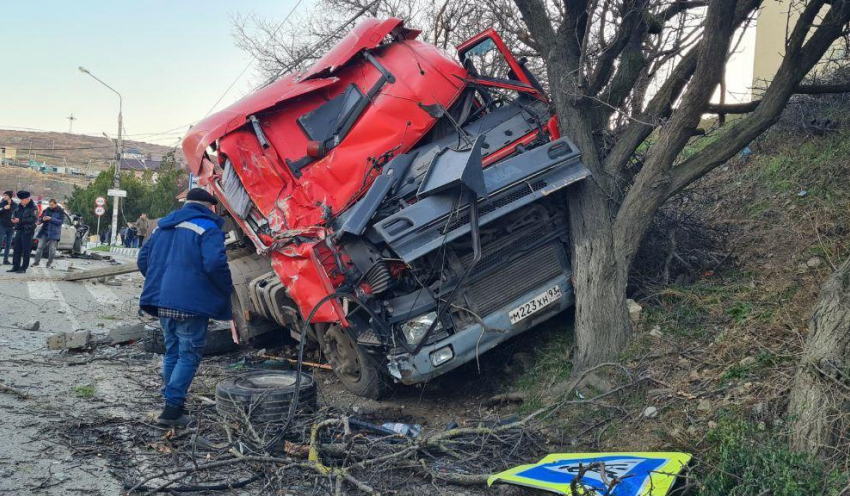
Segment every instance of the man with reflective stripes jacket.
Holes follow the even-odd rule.
[[[159,419],[160,424],[185,427],[190,421],[184,410],[185,399],[203,354],[209,320],[232,320],[230,300],[232,281],[224,244],[223,219],[211,210],[218,201],[204,189],[194,188],[188,193],[186,203],[182,208],[159,220],[157,227],[140,251],[137,262],[145,281],[139,304],[143,311],[160,318],[165,340],[166,350],[163,360],[163,393],[166,405]]]

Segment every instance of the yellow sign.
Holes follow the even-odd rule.
[[[570,496],[610,494],[612,496],[664,496],[670,491],[679,475],[691,460],[691,454],[672,452],[619,452],[605,453],[550,454],[535,464],[520,466],[492,476],[488,479],[488,485],[500,482],[539,489]],[[582,469],[586,470],[580,480],[576,482],[577,494],[572,494],[571,485]],[[620,480],[610,492],[606,492],[614,480]]]

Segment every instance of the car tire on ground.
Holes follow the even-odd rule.
[[[225,325],[211,324],[208,330],[206,344],[204,351],[204,355],[212,355],[225,353],[234,350],[237,346],[232,339],[229,325]],[[163,329],[159,326],[151,326],[146,329],[146,334],[144,342],[144,348],[146,352],[161,354],[165,354],[165,347]]]
[[[250,372],[225,379],[216,387],[216,410],[223,417],[240,421],[249,420],[253,423],[284,422],[287,418],[292,403],[295,397],[297,372],[282,370],[277,371],[263,370]],[[317,401],[316,384],[310,375],[302,373],[298,396],[298,410],[311,411],[315,409]]]

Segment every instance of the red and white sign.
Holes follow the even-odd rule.
[[[95,203],[97,207],[101,207],[105,205],[106,204],[106,200],[104,197],[100,196],[96,198]]]
[[[95,215],[99,217],[105,214],[105,208],[102,206],[97,206],[95,209]]]

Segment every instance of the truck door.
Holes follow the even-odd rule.
[[[468,40],[457,47],[459,59],[477,84],[510,89],[532,95],[541,100],[546,100],[542,87],[532,73],[526,68],[524,59],[519,61],[514,57],[494,28],[490,28]]]

